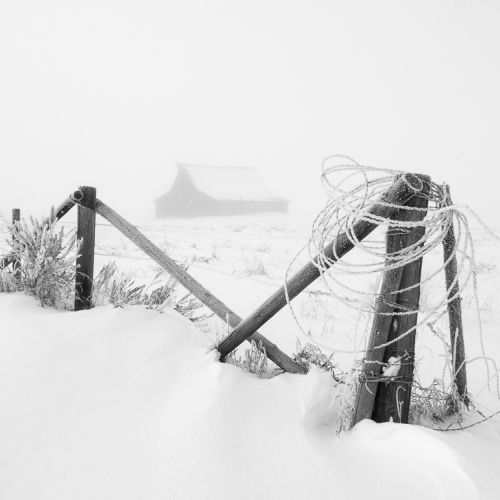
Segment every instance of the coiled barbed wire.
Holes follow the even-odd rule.
[[[442,290],[434,287],[432,300],[425,304],[420,301],[418,321],[415,325],[394,339],[376,347],[376,349],[383,349],[427,324],[433,324],[445,314],[448,304],[457,298],[472,281],[475,308],[478,315],[478,327],[483,357],[486,362],[477,290],[474,246],[468,220],[463,212],[466,208],[494,238],[498,239],[482,222],[471,209],[451,204],[448,186],[428,181],[427,194],[419,194],[427,198],[429,207],[423,208],[397,206],[398,210],[425,211],[425,217],[421,221],[413,222],[375,216],[368,211],[376,204],[391,205],[380,200],[382,196],[404,172],[361,165],[351,158],[343,155],[332,155],[323,160],[321,180],[328,197],[327,204],[313,222],[309,241],[290,263],[285,276],[285,294],[292,314],[301,331],[312,343],[335,352],[356,354],[368,351],[357,345],[351,350],[341,350],[320,340],[302,327],[290,302],[286,285],[292,267],[301,253],[307,251],[310,259],[320,272],[321,279],[331,297],[352,307],[354,303],[359,314],[367,312],[370,318],[377,314],[396,316],[415,314],[415,310],[399,306],[391,313],[376,312],[375,305],[380,295],[380,279],[385,272],[405,266],[420,259],[442,245],[451,228],[455,228],[455,243],[448,258],[422,276],[420,282],[403,289],[399,289],[398,293],[430,284],[432,280],[445,274],[445,268],[456,258],[457,274],[451,286]],[[420,239],[407,247],[388,254],[384,237],[387,232],[408,232],[424,227],[425,231]],[[326,256],[324,250],[330,242],[343,232],[354,245],[353,258],[349,255],[339,259]],[[355,289],[344,281],[346,275],[357,276],[378,275],[377,291]],[[380,226],[374,233],[378,233],[380,238],[360,241],[355,236],[354,225],[360,221],[375,222]],[[489,369],[486,361],[487,375],[490,381]],[[497,391],[500,395],[497,376]]]

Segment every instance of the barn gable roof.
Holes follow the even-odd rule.
[[[269,201],[286,201],[284,198],[278,197],[269,192],[254,167],[226,167],[197,165],[185,163],[177,163],[179,170],[183,170],[188,174],[196,188],[200,191],[219,201],[226,200]]]

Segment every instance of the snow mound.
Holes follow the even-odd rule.
[[[0,499],[101,499],[256,499],[287,498],[384,499],[395,496],[411,499],[494,499],[500,490],[500,427],[492,420],[463,433],[440,433],[421,427],[363,421],[352,431],[336,438],[333,424],[337,415],[336,389],[330,376],[315,368],[306,376],[284,375],[264,380],[218,361],[216,352],[207,350],[208,342],[187,319],[170,310],[163,314],[140,307],[103,307],[76,313],[41,308],[35,300],[22,294],[0,295]]]

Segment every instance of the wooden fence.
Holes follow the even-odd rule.
[[[200,301],[231,327],[232,331],[217,346],[221,361],[244,341],[262,342],[269,359],[286,372],[302,374],[302,367],[257,331],[264,324],[319,277],[325,269],[325,260],[332,265],[351,250],[386,219],[419,222],[425,217],[430,181],[429,176],[405,174],[398,177],[390,188],[348,232],[340,234],[325,249],[321,267],[318,256],[307,264],[244,320],[205,288],[135,227],[96,197],[96,188],[82,186],[67,198],[55,211],[55,219],[60,220],[73,206],[78,205],[77,237],[84,240],[77,258],[78,271],[75,284],[75,312],[91,308],[92,285],[94,276],[94,251],[96,214],[102,216],[142,250]],[[421,258],[402,267],[386,271],[381,286],[368,349],[363,363],[353,424],[365,418],[383,421],[407,422],[413,377],[415,333],[398,338],[416,325],[419,306]],[[452,224],[444,241],[444,255],[448,298],[452,299],[448,305],[452,342],[457,347],[454,351],[453,365],[456,369],[455,381],[460,395],[467,402],[464,346],[456,259],[454,255],[455,239]],[[415,231],[387,231],[387,254],[415,244],[425,235],[425,226],[417,226]],[[380,371],[382,366],[388,366],[390,357],[400,357],[402,374],[381,383]],[[1,265],[6,266],[14,261],[5,258]],[[394,340],[387,349],[377,347]],[[17,208],[12,221],[19,220],[19,212]],[[415,312],[410,314],[397,314],[409,310]],[[448,192],[447,201],[451,203]]]

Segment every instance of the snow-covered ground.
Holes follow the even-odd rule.
[[[461,431],[442,432],[422,426],[364,421],[348,432],[337,434],[341,388],[329,375],[314,367],[307,376],[289,375],[258,377],[229,364],[221,364],[209,348],[217,333],[224,334],[224,323],[213,318],[202,332],[175,311],[167,310],[162,314],[141,306],[118,308],[107,306],[77,313],[41,308],[36,300],[23,294],[0,294],[0,499],[245,499],[298,498],[373,499],[401,498],[414,499],[499,499],[500,495],[500,416],[494,417]],[[189,272],[240,316],[245,317],[282,284],[288,264],[307,241],[311,218],[280,215],[243,217],[134,221],[141,231],[178,261],[194,259]],[[499,244],[488,238],[483,230],[475,230],[479,293],[483,331],[481,342],[470,289],[463,295],[466,352],[469,360],[485,354],[500,363],[500,273]],[[348,304],[335,303],[326,294],[303,293],[294,301],[297,317],[305,330],[312,330],[328,352],[352,349],[367,320]],[[123,270],[132,272],[139,283],[149,283],[158,270],[156,264],[100,218],[96,238],[96,271],[112,259]],[[424,327],[418,334],[419,377],[423,385],[443,375],[443,344]],[[468,366],[469,388],[485,418],[500,410],[495,378],[488,391],[485,362],[479,359]],[[296,350],[296,339],[305,340],[289,311],[282,311],[259,331],[290,355]],[[345,371],[352,365],[352,353],[334,353],[334,361]],[[461,425],[471,425],[484,419],[478,412],[471,412]],[[423,300],[432,300],[434,290],[423,290]],[[292,269],[297,270],[308,256],[302,255]],[[311,288],[321,293],[321,282]]]

